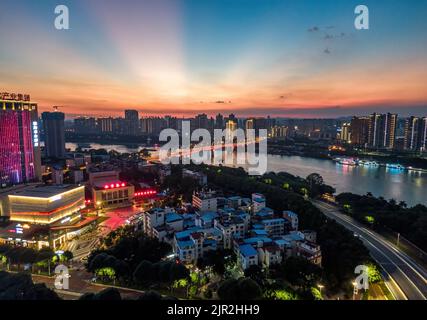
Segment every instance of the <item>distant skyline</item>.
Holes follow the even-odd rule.
[[[59,31],[54,28],[54,9],[58,1],[3,0],[0,15],[0,36],[2,43],[0,54],[0,91],[27,93],[39,104],[40,112],[52,110],[53,105],[62,106],[61,111],[69,115],[120,116],[124,109],[137,109],[141,116],[164,115],[189,116],[199,113],[210,115],[234,113],[242,117],[253,116],[327,118],[383,112],[393,112],[402,116],[427,115],[427,0],[364,0],[370,11],[370,30],[359,31],[354,28],[354,9],[361,1],[319,0],[182,0],[144,1],[84,0],[60,1],[70,8],[70,30]]]

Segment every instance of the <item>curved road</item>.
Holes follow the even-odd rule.
[[[341,213],[337,207],[320,201],[313,201],[313,204],[323,212],[328,217],[335,220],[342,225],[353,232],[358,235],[370,252],[371,256],[381,265],[385,273],[386,281],[390,290],[397,300],[427,300],[427,271],[393,244],[378,234],[368,229],[350,217]]]

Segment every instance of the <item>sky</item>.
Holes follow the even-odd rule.
[[[141,116],[170,114],[184,116],[205,112],[209,115],[234,113],[240,116],[258,116],[319,118],[369,114],[373,112],[396,112],[402,115],[427,115],[427,0],[246,0],[59,0],[2,0],[0,14],[0,91],[30,94],[42,112],[57,106],[69,116],[84,115],[102,116],[123,114],[123,109],[138,109]],[[70,30],[58,30],[54,28],[55,8],[59,3],[69,7]],[[354,8],[362,3],[369,8],[369,30],[356,30]]]

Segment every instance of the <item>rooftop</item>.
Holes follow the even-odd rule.
[[[276,218],[274,219],[266,219],[261,221],[261,224],[272,223],[278,223],[283,222],[286,220],[282,218]]]
[[[177,221],[183,220],[183,217],[180,215],[174,212],[170,212],[172,213],[167,213],[166,216],[166,222],[169,223]]]
[[[194,246],[194,242],[190,240],[181,240],[177,241],[177,244],[180,249],[189,248]]]
[[[20,189],[16,190],[12,190],[9,194],[9,196],[15,196],[28,197],[48,199],[73,190],[80,188],[84,188],[84,186],[74,185],[49,185],[39,184],[37,185],[30,185],[25,188]]]
[[[239,249],[241,253],[244,257],[249,257],[257,255],[257,251],[249,244],[239,245]]]
[[[292,211],[284,211],[282,212],[288,215],[288,216],[297,217],[299,216],[294,212]]]

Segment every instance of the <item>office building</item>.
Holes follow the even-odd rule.
[[[40,180],[41,174],[41,165],[37,108],[37,103],[31,102],[29,96],[10,94],[0,94],[0,186],[4,186]]]
[[[370,121],[370,117],[353,117],[350,123],[351,143],[360,146],[365,146],[368,142],[369,125]]]
[[[397,115],[389,113],[385,114],[381,114],[373,113],[370,117],[368,136],[368,146],[373,148],[382,149],[393,149],[396,135]]]
[[[64,121],[65,117],[64,113],[60,112],[42,112],[42,118],[44,133],[45,151],[45,155],[48,157],[63,158],[65,155],[65,136]]]
[[[138,111],[136,110],[125,110],[125,120],[126,124],[125,133],[126,135],[135,136],[139,134],[139,118]]]
[[[422,152],[426,151],[427,124],[427,117],[423,117],[425,118],[411,116],[411,117],[407,119],[405,123],[404,140],[404,150],[411,151],[422,151]]]
[[[100,132],[104,134],[109,134],[113,133],[113,123],[114,119],[112,117],[108,117],[106,118],[98,118],[97,120],[97,124]]]
[[[351,124],[346,122],[347,123],[343,123],[341,127],[340,138],[340,140],[346,143],[351,143],[351,132],[350,127],[351,129]]]
[[[79,117],[75,119],[74,120],[74,127],[75,133],[80,134],[92,134],[97,133],[98,128],[96,124],[96,119],[92,117]]]

